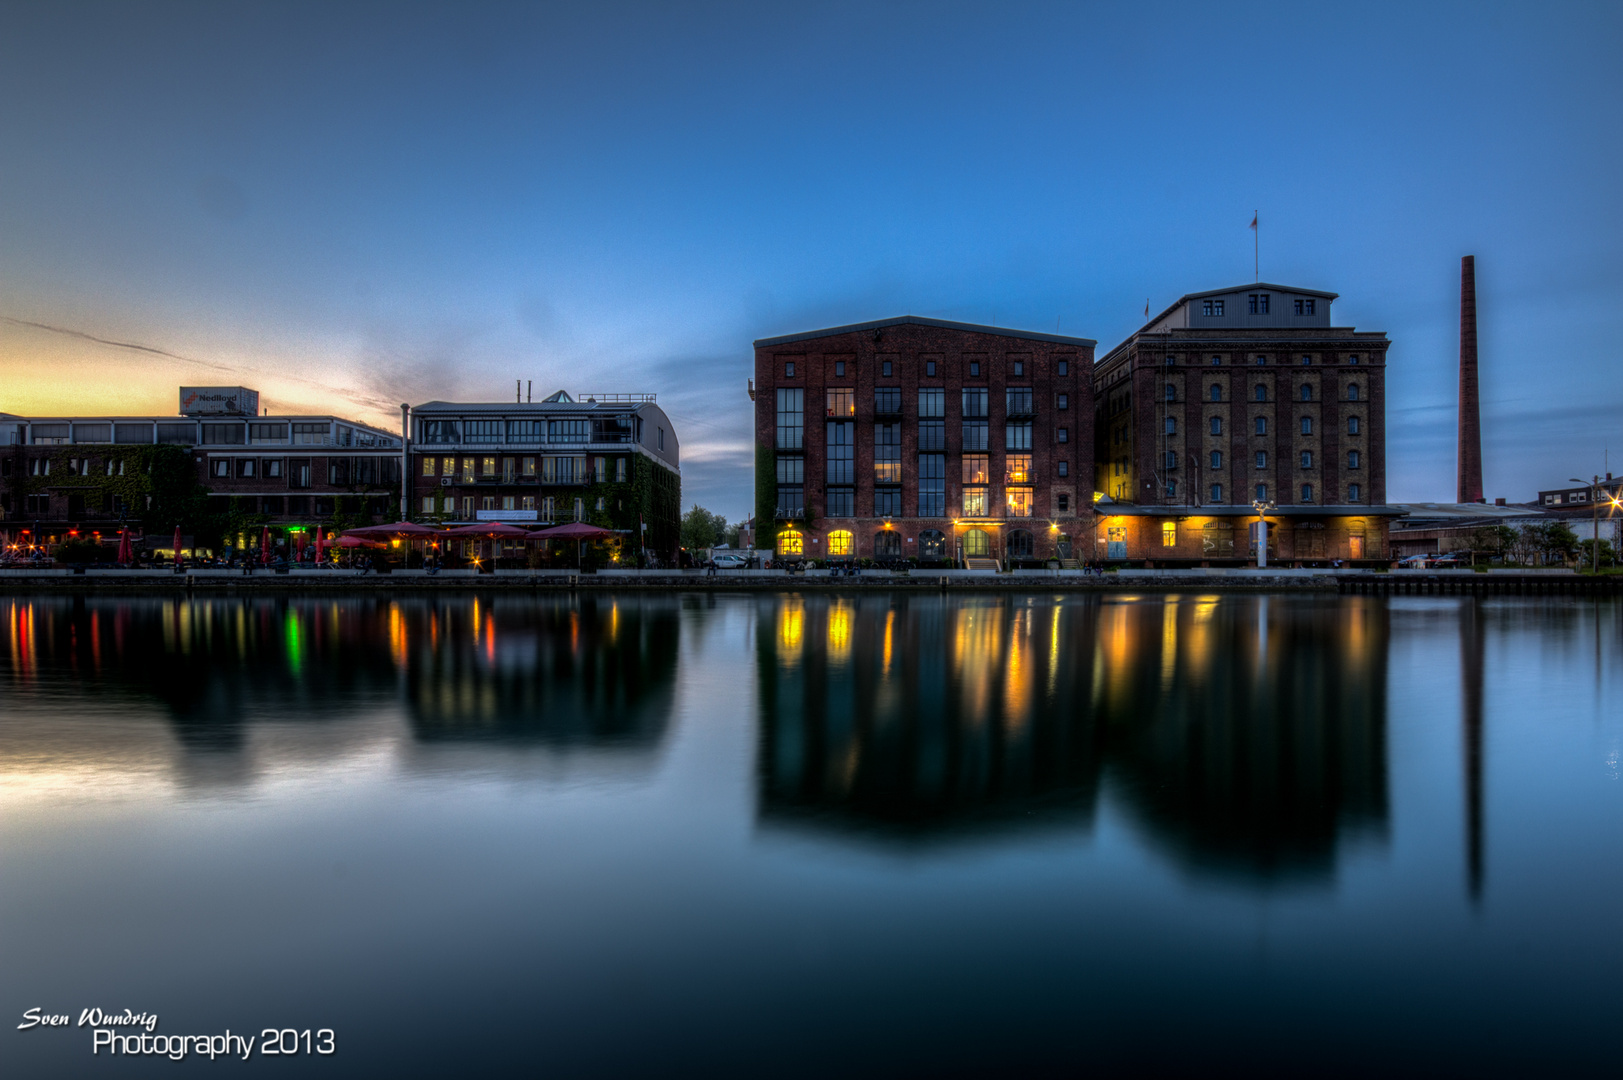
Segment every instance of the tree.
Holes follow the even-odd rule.
[[[681,519],[680,536],[681,547],[690,551],[717,546],[726,535],[728,527],[726,519],[695,504]]]
[[[1595,547],[1599,545],[1598,560],[1599,566],[1611,566],[1616,564],[1616,553],[1610,540],[1602,538],[1598,541],[1594,540],[1583,540],[1578,543],[1581,554],[1579,561],[1580,569],[1595,565],[1596,556]]]
[[[1506,557],[1517,541],[1517,531],[1506,524],[1479,528],[1473,531],[1470,537],[1470,546],[1473,552],[1482,553],[1492,556]]]

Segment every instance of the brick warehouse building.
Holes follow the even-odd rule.
[[[445,523],[495,521],[541,526],[579,521],[623,532],[632,543],[642,534],[647,552],[673,560],[679,547],[680,457],[676,430],[652,394],[594,394],[579,400],[560,390],[541,402],[486,403],[432,402],[412,408],[411,468],[413,495],[410,506],[416,520]]]
[[[115,535],[121,520],[135,527],[168,495],[201,485],[213,531],[232,541],[245,526],[330,523],[346,525],[390,519],[400,492],[401,438],[378,428],[330,415],[259,415],[257,392],[238,387],[181,389],[181,413],[171,416],[0,416],[0,531],[16,543],[25,531],[32,542],[56,543],[77,529],[80,536]],[[166,532],[149,539],[166,545],[171,536]]]
[[[1385,505],[1384,376],[1388,341],[1384,333],[1332,326],[1330,308],[1337,294],[1266,284],[1256,284],[1185,295],[1102,358],[1094,369],[1095,485],[1102,496],[1092,557],[1170,565],[1235,564],[1254,557],[1254,500],[1277,504],[1269,516],[1269,555],[1285,562],[1384,560],[1390,520],[1401,512]]]
[[[1064,558],[1089,529],[1093,466],[1092,340],[907,316],[755,341],[756,517],[760,544],[785,557],[945,560]]]

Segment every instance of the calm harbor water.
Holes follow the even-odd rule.
[[[1235,1074],[1615,1074],[1623,981],[1623,605],[1609,600],[1034,595],[965,597],[799,595],[214,599],[0,598],[0,1068],[7,1076],[164,1075],[205,1065],[93,1052],[82,1009],[158,1013],[158,1035],[331,1029],[337,1052],[211,1063],[208,1070],[343,1075],[744,1076]],[[70,1027],[17,1029],[32,1008],[70,1016]]]

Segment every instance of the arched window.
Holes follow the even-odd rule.
[[[1348,469],[1356,469],[1360,467],[1360,456],[1358,450],[1352,450],[1348,452]]]
[[[902,554],[902,540],[900,534],[892,529],[878,531],[874,537],[874,557],[878,559],[893,559],[900,558]]]
[[[1310,401],[1314,398],[1311,384],[1302,384],[1300,396],[1302,401]]]
[[[1213,483],[1210,488],[1210,494],[1209,501],[1220,504],[1223,500],[1223,489],[1221,483]]]
[[[1256,401],[1262,402],[1267,400],[1267,387],[1263,384],[1256,384],[1254,392]]]
[[[1255,417],[1255,433],[1258,435],[1267,435],[1267,417]]]
[[[1301,417],[1301,434],[1310,436],[1313,432],[1313,419],[1310,417]]]
[[[1210,468],[1215,469],[1222,469],[1223,455],[1221,451],[1212,451],[1210,455]]]
[[[990,536],[986,531],[979,529],[970,529],[965,533],[963,540],[965,557],[983,557],[990,554]]]
[[[1222,393],[1220,385],[1215,384],[1210,387],[1210,400],[1213,402],[1222,402]]]
[[[1359,388],[1358,384],[1354,383],[1348,385],[1348,401],[1359,401]]]
[[[941,531],[933,529],[922,530],[918,538],[919,552],[919,557],[934,559],[944,558],[946,553],[946,540],[944,535]]]
[[[1356,502],[1360,501],[1361,495],[1360,485],[1351,483],[1348,487],[1348,496],[1349,502]]]
[[[851,531],[839,530],[827,534],[827,555],[837,557],[850,557],[854,552],[854,539]]]
[[[803,554],[803,537],[801,533],[791,529],[779,534],[777,540],[777,553],[781,556],[798,556]]]
[[[1221,435],[1223,430],[1223,422],[1221,417],[1214,416],[1210,418],[1210,433],[1214,435]]]
[[[1011,558],[1029,559],[1033,557],[1034,541],[1032,533],[1026,530],[1017,530],[1008,533],[1006,544],[1006,554]]]
[[[1165,399],[1168,401],[1176,401],[1176,389],[1174,384],[1168,383],[1165,387]]]
[[[1310,484],[1303,484],[1301,487],[1301,502],[1310,504],[1313,500],[1313,486]]]

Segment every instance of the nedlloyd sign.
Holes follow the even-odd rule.
[[[476,520],[481,521],[506,522],[538,522],[538,511],[534,510],[503,509],[501,510],[480,510],[476,512]]]

